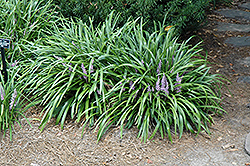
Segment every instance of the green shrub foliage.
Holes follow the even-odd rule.
[[[189,42],[178,43],[176,38],[172,35],[172,28],[167,33],[162,29],[153,33],[143,30],[143,20],[127,21],[123,26],[118,28],[116,24],[121,17],[113,17],[112,13],[105,22],[94,29],[93,24],[89,26],[81,21],[64,21],[60,24],[54,26],[53,34],[45,38],[46,42],[34,43],[29,48],[38,58],[34,60],[28,60],[25,64],[24,72],[30,75],[27,79],[30,95],[45,107],[41,126],[42,130],[46,124],[54,115],[57,119],[56,123],[61,122],[62,127],[67,115],[90,126],[95,125],[98,132],[98,141],[111,125],[121,126],[121,134],[124,127],[129,128],[135,124],[139,130],[138,136],[145,141],[148,137],[152,138],[158,130],[164,138],[166,134],[172,140],[172,132],[181,136],[184,130],[188,130],[194,133],[199,133],[202,129],[209,133],[208,124],[212,122],[212,115],[223,111],[220,105],[220,89],[218,85],[224,80],[218,75],[210,75],[205,58],[199,55],[200,49],[198,45],[191,47],[187,44]]]
[[[104,21],[107,15],[111,13],[112,10],[114,10],[121,13],[122,17],[119,19],[118,23],[120,26],[126,22],[129,17],[131,17],[135,19],[142,16],[147,23],[144,27],[149,31],[153,32],[154,21],[158,21],[162,22],[166,16],[166,26],[172,25],[175,26],[178,33],[184,33],[195,30],[201,26],[204,22],[206,17],[205,13],[205,9],[209,8],[209,3],[213,1],[214,3],[219,0],[146,0],[124,0],[120,1],[114,0],[96,0],[92,1],[86,0],[54,0],[54,3],[58,5],[59,11],[66,17],[74,17],[81,18],[84,22],[88,22],[90,17],[94,17],[94,21],[93,23],[95,26]]]
[[[38,0],[1,0],[0,3],[0,38],[5,38],[10,39],[11,43],[10,49],[8,51],[8,60],[14,61],[15,60],[24,58],[24,59],[28,58],[23,54],[23,46],[29,41],[35,41],[39,39],[44,36],[44,30],[49,28],[53,24],[55,24],[55,17],[56,13],[53,6],[50,1]]]

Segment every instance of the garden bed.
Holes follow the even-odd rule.
[[[244,146],[244,140],[250,129],[249,118],[249,108],[246,107],[249,103],[250,93],[249,84],[237,82],[237,79],[250,69],[238,64],[236,59],[241,59],[245,57],[249,57],[250,47],[239,48],[224,44],[225,39],[229,36],[237,36],[242,34],[235,32],[218,32],[214,30],[218,20],[232,21],[233,20],[223,18],[216,14],[209,14],[209,24],[205,27],[197,32],[198,37],[191,41],[194,44],[203,39],[203,47],[208,53],[208,60],[216,64],[211,64],[211,68],[210,72],[215,74],[220,73],[224,75],[232,82],[227,85],[232,93],[232,96],[224,86],[222,92],[224,100],[222,104],[227,113],[222,116],[214,116],[214,123],[209,127],[212,133],[210,136],[203,132],[198,135],[184,131],[183,135],[181,139],[173,137],[173,144],[166,138],[162,139],[159,133],[156,133],[152,140],[141,143],[140,139],[136,138],[138,130],[135,126],[130,129],[124,129],[122,140],[120,137],[120,127],[111,127],[97,144],[97,132],[86,128],[82,138],[81,136],[82,124],[76,124],[72,120],[66,121],[63,131],[58,124],[56,127],[54,117],[46,126],[42,134],[38,128],[40,122],[31,120],[32,128],[30,128],[25,119],[22,119],[22,129],[16,125],[15,131],[13,133],[13,141],[9,141],[9,134],[2,141],[0,145],[0,164],[3,165],[93,165],[185,165],[203,165],[207,164],[228,165],[243,165],[249,163],[249,156],[245,153]],[[39,118],[40,110],[30,109],[26,114],[28,118]]]

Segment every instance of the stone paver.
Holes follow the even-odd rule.
[[[246,138],[245,144],[245,148],[246,152],[250,155],[250,133],[249,133]]]
[[[250,65],[250,57],[246,57],[246,58],[238,60],[237,59],[238,62],[246,67],[249,67]]]
[[[244,3],[241,5],[239,7],[250,10],[250,2],[246,2],[248,3]]]
[[[225,40],[225,43],[230,44],[232,44],[234,46],[241,47],[246,46],[250,46],[250,36],[246,36],[244,37],[231,37]]]
[[[250,20],[250,12],[243,11],[239,10],[229,9],[222,9],[224,10],[215,11],[218,13],[225,16],[225,17],[239,19],[244,19],[242,18],[249,20]]]
[[[250,103],[249,103],[245,106],[248,108],[250,108]]]
[[[239,79],[237,81],[237,82],[248,83],[250,84],[250,76],[243,76],[239,77]]]
[[[250,25],[239,24],[225,23],[219,23],[217,27],[216,28],[217,30],[221,32],[226,31],[241,32],[250,32]]]

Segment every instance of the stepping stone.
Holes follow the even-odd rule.
[[[240,60],[236,60],[241,63],[240,64],[247,66],[247,67],[250,66],[250,57],[246,57],[246,58]]]
[[[249,20],[250,20],[250,12],[243,11],[239,10],[229,9],[222,9],[224,10],[215,11],[218,13],[225,16],[226,17],[238,19],[244,19],[242,18]]]
[[[238,78],[237,82],[248,83],[250,84],[250,76],[242,76]]]
[[[246,138],[245,144],[245,148],[246,152],[250,155],[250,133],[249,133]]]
[[[219,30],[217,31],[226,31],[241,32],[250,32],[250,25],[237,24],[227,23],[221,23],[219,22],[218,26],[215,28]]]
[[[248,108],[250,108],[250,103],[249,103],[245,106]]]
[[[232,44],[234,46],[242,47],[243,46],[250,46],[250,36],[245,36],[247,37],[231,37],[226,39],[225,42],[225,43]]]
[[[246,2],[248,3],[244,3],[241,5],[239,7],[250,10],[250,2]]]

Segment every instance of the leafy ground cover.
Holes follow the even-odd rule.
[[[133,18],[143,17],[145,21],[145,27],[150,33],[154,32],[154,22],[162,22],[165,18],[165,26],[171,26],[169,25],[175,26],[176,32],[182,34],[192,31],[196,30],[203,26],[206,21],[206,12],[204,12],[210,8],[210,4],[217,5],[223,3],[230,4],[231,0],[145,0],[126,0],[122,1],[110,0],[100,0],[96,1],[80,0],[54,0],[53,2],[58,6],[57,11],[62,13],[65,17],[78,18],[82,19],[85,22],[89,22],[89,17],[93,17],[94,21],[93,23],[95,28],[101,22],[105,21],[106,17],[113,11],[121,13],[122,17],[118,21],[118,25],[121,26],[126,23],[128,18],[132,17]]]
[[[95,125],[99,132],[98,141],[108,128],[113,124],[121,126],[121,132],[123,127],[132,127],[135,123],[140,130],[139,135],[146,141],[150,127],[155,129],[151,137],[159,130],[163,138],[166,133],[171,141],[171,136],[170,127],[174,126],[175,132],[180,132],[180,138],[184,128],[194,133],[204,129],[209,133],[207,124],[213,122],[210,114],[219,113],[223,110],[220,106],[220,88],[213,89],[222,78],[217,75],[210,75],[208,66],[206,68],[206,59],[198,54],[199,50],[197,45],[192,48],[188,46],[186,41],[179,45],[176,38],[172,36],[171,31],[167,32],[161,31],[151,34],[143,29],[143,23],[139,24],[135,21],[128,22],[127,24],[120,28],[115,29],[116,25],[111,23],[120,18],[110,16],[103,25],[95,29],[82,23],[67,22],[58,26],[55,26],[54,35],[45,39],[49,45],[37,44],[31,44],[34,51],[36,59],[25,61],[26,68],[23,70],[27,73],[31,73],[27,80],[30,94],[45,107],[44,109],[45,113],[42,120],[41,130],[54,114],[57,118],[56,125],[60,122],[62,127],[68,113],[79,122],[84,116],[85,122],[91,126]]]
[[[8,14],[13,14],[14,22],[12,18],[7,22],[1,21],[3,36],[11,39],[15,45],[8,53],[10,61],[18,60],[18,79],[23,92],[33,103],[44,107],[41,113],[43,117],[40,124],[41,131],[52,117],[56,117],[56,124],[61,123],[62,129],[66,116],[78,122],[84,122],[83,132],[85,126],[94,126],[98,133],[98,141],[111,125],[121,126],[121,137],[123,128],[135,126],[139,129],[138,136],[142,140],[146,141],[149,135],[149,131],[153,131],[151,139],[158,130],[163,138],[166,134],[172,140],[171,128],[181,137],[184,129],[198,134],[202,129],[209,133],[208,124],[212,123],[212,115],[222,113],[223,109],[220,105],[220,84],[223,84],[223,77],[217,74],[210,74],[205,55],[201,57],[199,45],[191,46],[187,44],[190,39],[181,43],[173,32],[174,27],[166,31],[165,22],[155,24],[153,33],[144,29],[144,23],[142,19],[130,19],[122,26],[118,26],[119,15],[110,14],[104,22],[95,27],[91,18],[89,24],[79,20],[66,19],[55,12],[51,2],[41,1],[5,1],[0,4],[10,8],[3,8],[2,13],[6,10]],[[26,25],[26,29],[19,29],[21,25]],[[22,57],[16,57],[17,51]],[[8,112],[7,108],[1,112]]]
[[[18,81],[17,78],[22,78],[18,75],[20,68],[16,68],[16,64],[12,64],[10,68],[8,78],[8,82],[6,83],[5,84],[3,76],[4,75],[0,74],[0,81],[1,79],[0,88],[0,92],[1,98],[0,102],[1,106],[0,111],[0,128],[3,133],[4,137],[6,133],[9,129],[10,136],[10,140],[12,140],[12,131],[14,127],[14,123],[18,123],[21,127],[21,125],[19,122],[20,116],[25,118],[24,113],[33,104],[27,104],[23,95],[23,89],[22,87],[23,85],[21,80]],[[30,122],[26,119],[28,123]]]

